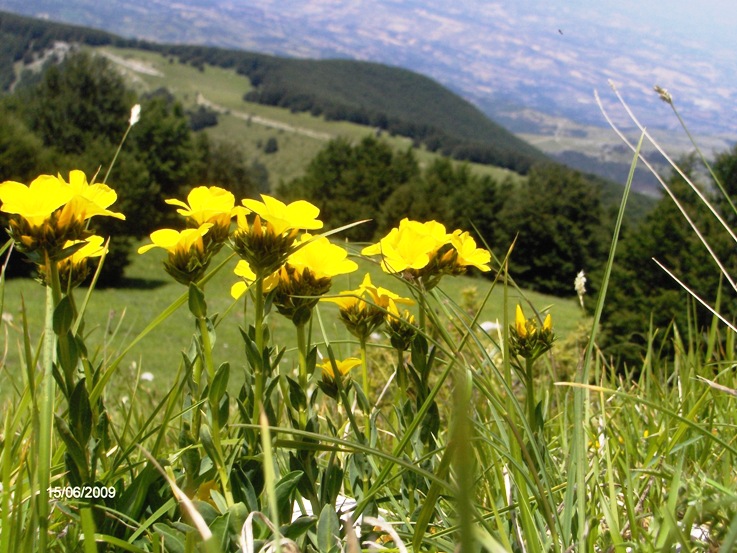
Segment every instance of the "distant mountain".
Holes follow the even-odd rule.
[[[460,94],[499,121],[503,115],[517,133],[529,130],[536,120],[525,116],[525,110],[569,119],[579,124],[605,124],[592,95],[597,88],[611,106],[607,80],[614,80],[649,128],[670,127],[677,124],[669,110],[651,90],[656,83],[672,91],[693,130],[710,135],[725,134],[735,137],[737,114],[731,107],[737,103],[737,53],[730,28],[733,14],[703,22],[711,9],[684,10],[685,2],[676,2],[677,6],[623,0],[617,3],[573,1],[561,2],[481,0],[359,0],[337,3],[333,0],[179,0],[116,0],[0,0],[0,7],[19,13],[103,29],[120,35],[164,42],[210,45],[304,58],[347,58],[391,64],[427,75]],[[692,14],[691,33],[683,35],[677,13]]]
[[[230,68],[249,77],[255,89],[246,96],[248,100],[298,111],[307,111],[334,120],[345,120],[374,127],[378,130],[406,136],[434,151],[456,158],[507,168],[524,174],[534,163],[549,160],[543,153],[491,121],[476,107],[431,79],[410,71],[374,63],[346,60],[311,60],[291,59],[222,48],[154,43],[123,38],[96,30],[33,19],[0,12],[0,37],[6,45],[5,57],[0,51],[0,66],[11,67],[13,62],[50,47],[56,39],[95,45],[112,44],[158,51],[195,66],[206,64]]]

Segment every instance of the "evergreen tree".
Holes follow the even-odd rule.
[[[659,261],[702,298],[713,305],[721,286],[723,300],[721,312],[732,318],[737,312],[734,291],[722,281],[719,268],[670,197],[665,195],[642,223],[621,240],[611,279],[602,322],[604,331],[602,345],[608,353],[621,361],[636,364],[644,354],[650,328],[663,330],[674,322],[683,332],[688,327],[689,294],[654,262]],[[737,274],[737,258],[734,254],[734,244],[703,203],[680,176],[674,174],[669,181],[669,186],[694,223],[734,278]],[[712,316],[707,309],[697,306],[695,326],[703,328],[710,324]],[[719,158],[721,167],[734,166],[736,152]],[[679,164],[689,175],[691,162],[687,160]]]
[[[589,271],[598,266],[605,257],[606,237],[602,223],[603,214],[598,189],[585,180],[581,174],[558,165],[547,165],[534,168],[525,182],[516,187],[506,198],[498,217],[500,228],[500,246],[504,249],[517,238],[510,262],[510,270],[517,283],[542,292],[560,295],[570,295],[574,293],[572,284],[577,273],[582,269]]]
[[[367,241],[372,239],[378,227],[377,221],[384,203],[394,190],[417,175],[419,171],[415,157],[410,149],[397,153],[386,143],[369,136],[355,146],[345,139],[340,138],[329,142],[310,163],[303,177],[296,179],[280,189],[281,193],[293,199],[302,198],[309,200],[320,208],[322,221],[333,228],[359,220],[369,221],[347,231],[345,235],[354,240]]]

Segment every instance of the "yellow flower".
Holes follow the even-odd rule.
[[[517,333],[519,337],[524,338],[528,337],[528,333],[526,324],[527,320],[524,315],[521,307],[518,303],[516,306],[515,323],[515,328]]]
[[[214,186],[209,187],[199,186],[191,190],[187,198],[188,204],[176,199],[169,199],[165,200],[167,204],[178,206],[177,213],[192,220],[198,226],[207,223],[211,223],[219,229],[225,229],[226,236],[230,225],[231,218],[245,209],[241,207],[235,207],[235,198],[232,193],[222,188]]]
[[[248,199],[242,200],[242,204],[272,226],[275,234],[280,235],[291,229],[315,230],[323,227],[323,223],[317,219],[320,209],[305,200],[298,200],[287,205],[272,197],[261,194],[263,201]]]
[[[162,229],[155,231],[151,234],[152,244],[141,246],[138,250],[139,255],[159,246],[168,252],[168,258],[164,265],[167,272],[177,281],[186,285],[199,279],[207,268],[212,256],[212,252],[207,250],[204,244],[203,238],[212,227],[212,223],[206,223],[197,228],[186,229],[180,232],[172,229]]]
[[[84,222],[94,216],[100,215],[109,216],[124,220],[125,216],[121,213],[114,212],[106,209],[117,200],[117,193],[106,184],[89,184],[83,171],[77,170],[71,170],[69,176],[69,187],[72,191],[73,195],[71,199],[64,207],[59,217],[59,227],[63,228],[72,224]],[[60,181],[64,182],[61,176],[57,176]]]
[[[358,269],[358,265],[348,258],[348,252],[343,248],[330,242],[327,238],[321,236],[315,237],[305,232],[296,245],[297,249],[287,258],[287,263],[294,268],[301,271],[307,268],[313,273],[316,278],[331,278],[338,275],[354,272]]]
[[[361,360],[354,357],[349,357],[343,360],[336,360],[335,364],[338,371],[341,376],[345,376],[355,367],[361,365]],[[336,376],[330,359],[327,359],[319,365],[323,373],[323,377],[332,380],[334,380]]]
[[[491,256],[489,251],[481,248],[477,248],[475,240],[471,237],[469,233],[456,230],[451,234],[451,242],[457,253],[455,263],[464,267],[469,266],[473,266],[484,272],[490,271],[489,263]]]
[[[390,304],[414,304],[413,300],[402,297],[382,287],[376,287],[371,281],[370,275],[367,273],[358,289],[342,292],[337,296],[325,298],[321,301],[334,303],[338,305],[341,319],[351,333],[360,338],[364,339],[383,324],[385,317],[385,311],[390,309]]]
[[[239,299],[256,280],[256,276],[247,262],[243,260],[239,260],[234,270],[234,275],[241,277],[242,280],[232,285],[230,293],[234,299]],[[263,290],[265,294],[275,288],[279,282],[279,273],[275,273],[265,278],[263,284]]]
[[[82,283],[87,277],[89,273],[88,259],[100,257],[108,250],[104,243],[104,238],[100,236],[94,235],[84,240],[71,240],[66,242],[64,246],[65,250],[80,244],[85,244],[73,252],[73,254],[62,259],[58,265],[58,269],[62,288],[74,287]],[[42,280],[45,280],[44,269],[41,269],[42,276]]]
[[[50,218],[51,214],[70,200],[74,193],[64,181],[50,175],[41,175],[32,181],[29,186],[13,181],[7,181],[0,184],[0,200],[2,204],[1,210],[6,213],[19,215],[25,219],[31,227],[39,227]]]
[[[408,269],[419,270],[424,268],[430,263],[432,255],[436,253],[441,247],[449,242],[450,238],[443,225],[435,221],[430,221],[422,223],[405,218],[400,223],[399,227],[393,229],[377,243],[362,249],[362,255],[382,255],[382,268],[385,272],[394,273],[400,273]]]
[[[552,327],[552,315],[548,313],[540,327],[539,320],[535,317],[528,319],[525,316],[519,303],[516,308],[514,325],[510,328],[510,343],[512,351],[524,358],[529,359],[535,359],[543,353],[551,348],[555,338]]]
[[[142,254],[154,248],[159,247],[164,249],[171,254],[186,253],[193,249],[204,251],[202,238],[209,230],[213,225],[207,222],[196,229],[186,229],[182,231],[178,231],[171,229],[161,229],[153,232],[150,236],[152,244],[142,246],[138,249],[138,253]]]
[[[101,257],[107,250],[106,246],[103,245],[104,241],[104,237],[94,235],[84,240],[79,240],[69,241],[65,244],[65,248],[71,247],[77,244],[86,244],[77,250],[69,257],[63,260],[76,264],[88,258]]]

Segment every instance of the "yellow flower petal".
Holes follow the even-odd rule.
[[[354,367],[361,365],[361,360],[354,357],[350,357],[343,360],[336,360],[335,363],[339,373],[343,376],[347,375]],[[327,359],[319,365],[324,375],[325,375],[331,379],[335,379],[335,374],[330,359]]]
[[[171,253],[176,253],[180,252],[185,253],[189,251],[193,246],[204,247],[202,243],[202,238],[209,230],[213,225],[209,223],[205,223],[196,229],[186,229],[180,232],[172,229],[161,229],[153,232],[150,236],[152,244],[141,246],[138,250],[139,255],[154,248],[159,247]]]
[[[318,278],[331,278],[338,275],[351,273],[358,269],[358,265],[354,261],[347,259],[348,253],[345,249],[332,243],[326,237],[314,237],[305,232],[301,238],[296,251],[289,256],[287,263],[302,272],[306,267]]]
[[[42,175],[32,181],[29,186],[13,181],[7,181],[0,184],[0,201],[2,201],[2,211],[7,213],[20,215],[32,226],[40,226],[54,211],[67,203],[73,197],[73,192],[64,181],[50,175]]]
[[[323,223],[317,219],[320,209],[305,200],[298,200],[287,205],[271,196],[261,194],[262,201],[247,199],[241,200],[244,206],[272,225],[275,233],[279,235],[290,229],[296,229],[313,230],[322,228]]]
[[[515,327],[518,335],[523,338],[527,337],[526,319],[523,313],[521,306],[518,303],[516,307],[515,323]]]
[[[484,272],[489,271],[491,267],[487,266],[491,259],[491,255],[489,251],[481,248],[477,248],[475,240],[471,237],[469,233],[456,230],[451,237],[451,243],[457,252],[457,263],[462,266],[473,266]]]
[[[237,213],[235,210],[235,198],[232,193],[222,188],[214,186],[208,187],[202,185],[191,190],[187,198],[188,204],[176,199],[169,199],[165,200],[167,204],[174,205],[181,208],[176,211],[181,215],[194,219],[198,224],[202,224],[206,222],[222,221],[229,221],[232,216]]]

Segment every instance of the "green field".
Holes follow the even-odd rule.
[[[94,290],[85,319],[85,331],[88,347],[93,343],[96,350],[89,352],[91,358],[114,358],[153,320],[187,291],[163,270],[164,252],[154,250],[143,255],[134,254],[126,273],[128,287]],[[123,383],[135,378],[137,371],[150,372],[167,385],[173,381],[183,352],[190,346],[195,323],[185,304],[137,344],[126,356],[118,371],[118,382]],[[2,348],[5,353],[1,381],[20,383],[21,375],[17,373],[22,347],[22,309],[25,304],[32,344],[38,343],[43,326],[44,290],[36,281],[29,279],[11,279],[5,284]],[[229,361],[237,374],[246,361],[239,329],[244,324],[243,301],[234,302],[229,293],[231,285],[238,280],[232,272],[236,260],[232,259],[204,288],[209,312],[225,314],[217,330],[215,353],[217,363]],[[551,306],[559,340],[563,340],[581,324],[583,317],[577,301],[530,293],[525,295],[539,310]],[[391,289],[401,294],[408,295],[406,287],[394,277],[383,273],[373,262],[358,257],[360,271],[334,280],[332,292],[356,288],[367,271],[371,272],[373,282]],[[474,276],[446,277],[438,288],[457,303],[462,304],[464,291],[475,288],[478,301],[482,301],[493,284],[490,280]],[[344,355],[354,354],[355,342],[336,319],[337,309],[333,304],[321,304],[319,308],[331,342],[337,340],[351,343],[338,349]],[[275,312],[269,316],[275,343],[293,346],[295,338],[292,324]],[[479,321],[503,321],[503,285],[497,284],[483,310]],[[519,292],[510,286],[508,318],[515,316],[511,310],[519,299]],[[75,295],[77,302],[82,303],[86,290],[78,289]],[[225,248],[215,263],[227,259],[231,251]],[[288,351],[286,363],[296,363]],[[315,336],[316,344],[323,340]]]

